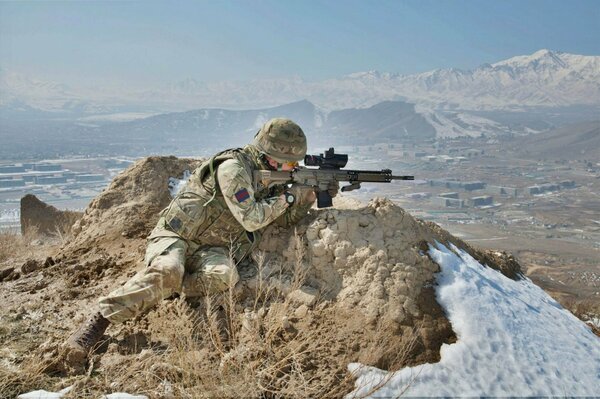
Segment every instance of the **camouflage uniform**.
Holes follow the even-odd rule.
[[[145,258],[146,267],[124,285],[99,300],[100,311],[104,317],[113,322],[120,322],[132,318],[174,293],[183,293],[189,296],[221,292],[238,282],[239,276],[235,267],[258,243],[261,229],[273,222],[286,226],[299,221],[313,204],[300,199],[292,208],[279,196],[284,190],[283,186],[266,188],[259,182],[255,185],[253,179],[253,171],[268,168],[259,151],[253,144],[242,149],[228,150],[214,156],[196,169],[185,187],[162,212],[157,225],[149,237]]]

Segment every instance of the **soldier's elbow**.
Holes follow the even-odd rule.
[[[259,223],[256,223],[256,221],[242,218],[243,219],[239,220],[240,223],[244,229],[245,230],[249,232],[253,232],[260,229],[263,226]]]
[[[262,227],[261,226],[251,225],[243,225],[244,229],[249,232],[253,232],[258,230]]]

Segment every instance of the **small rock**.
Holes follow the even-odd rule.
[[[288,295],[288,299],[294,303],[301,305],[305,305],[308,307],[312,307],[316,303],[318,292],[317,290],[311,287],[305,286],[292,292]]]
[[[306,317],[308,313],[309,309],[306,305],[301,305],[295,310],[294,314],[297,318],[301,319]]]
[[[13,273],[14,269],[14,267],[6,267],[8,268],[1,269],[0,272],[0,281],[2,281],[6,279]]]
[[[85,269],[84,266],[78,263],[72,267],[72,271],[75,272],[79,272],[84,270]]]
[[[28,259],[21,267],[21,272],[24,274],[28,274],[40,268],[40,262],[37,261],[33,259]]]
[[[318,229],[314,227],[311,227],[307,229],[306,236],[307,240],[312,241],[318,239],[318,235],[319,231]]]
[[[311,243],[311,247],[313,255],[317,257],[325,255],[327,251],[326,250],[324,243],[319,240],[320,241],[315,241]]]

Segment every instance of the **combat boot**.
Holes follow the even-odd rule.
[[[66,345],[71,351],[82,353],[85,357],[89,353],[100,340],[104,333],[110,323],[108,319],[104,318],[99,311],[92,316],[74,333],[68,338]]]

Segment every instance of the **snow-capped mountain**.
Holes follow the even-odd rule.
[[[405,93],[409,99],[438,106],[466,109],[507,109],[528,106],[564,106],[580,104],[600,105],[600,56],[586,56],[541,50],[531,55],[514,57],[494,64],[485,64],[472,71],[463,71],[456,69],[437,70],[421,74],[397,78],[397,91]]]
[[[105,106],[102,101],[84,93],[79,89],[71,87],[65,84],[34,78],[24,74],[0,69],[0,113],[16,113],[21,112],[34,113],[38,115],[42,112],[55,112],[80,115],[108,112],[112,106]]]
[[[243,81],[204,82],[189,78],[175,83],[140,91],[126,88],[105,90],[78,89],[45,82],[0,70],[0,106],[16,100],[34,107],[49,110],[61,110],[70,103],[80,104],[80,108],[89,113],[95,112],[93,106],[111,107],[114,113],[116,105],[140,111],[177,111],[209,107],[240,109],[272,107],[305,99],[327,110],[372,106],[383,101],[405,100],[431,109],[488,110],[513,110],[528,107],[550,107],[580,105],[600,106],[600,56],[587,56],[541,50],[529,55],[519,56],[491,64],[485,64],[473,70],[441,69],[407,76],[373,71],[355,73],[338,78],[310,82],[298,77],[286,79],[268,79]]]
[[[247,82],[235,85],[217,84],[200,84],[195,81],[183,81],[171,88],[171,94],[186,95],[195,94],[215,99],[217,103],[233,103],[223,94],[228,91],[242,101],[248,99],[264,104],[275,100],[279,103],[305,99],[328,109],[337,109],[355,107],[367,107],[383,101],[402,99],[434,108],[476,110],[491,110],[541,106],[548,107],[576,105],[600,105],[600,57],[577,55],[541,50],[531,55],[515,57],[492,64],[485,64],[473,70],[441,69],[408,76],[372,71],[355,73],[338,78],[315,82],[306,82],[299,78]]]
[[[35,79],[19,73],[4,70],[0,68],[0,105],[6,101],[15,98],[33,98],[60,97],[69,98],[75,95],[67,85],[63,84]]]

